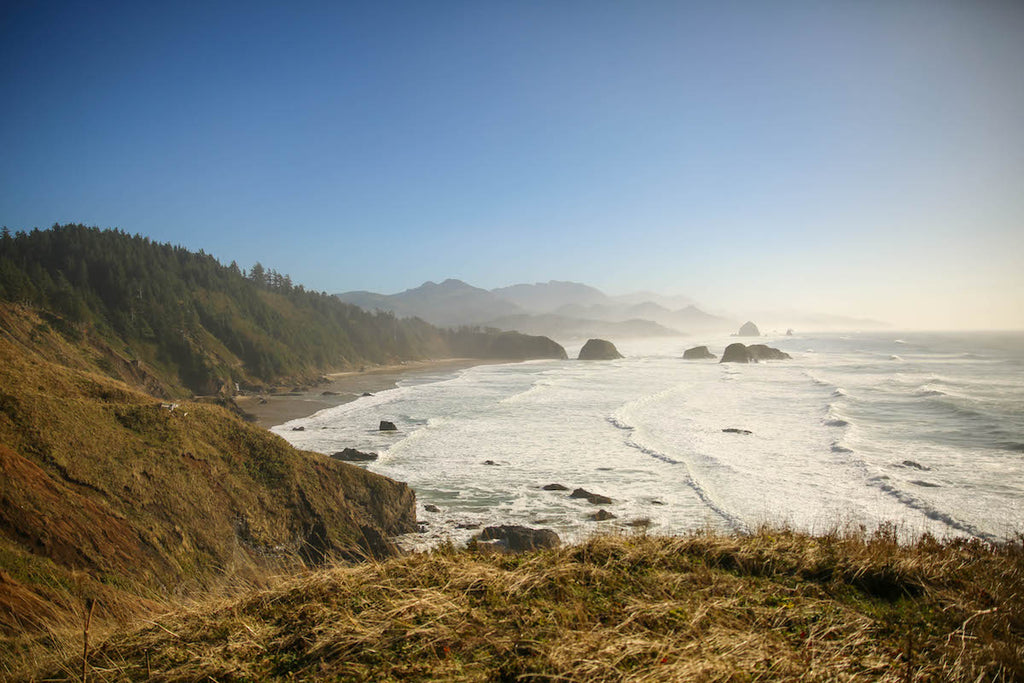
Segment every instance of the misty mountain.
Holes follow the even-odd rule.
[[[581,283],[552,280],[546,283],[520,284],[490,290],[496,295],[515,304],[528,313],[549,313],[567,305],[577,305],[586,306],[613,303],[608,295],[593,287]]]
[[[563,338],[663,336],[700,332],[723,332],[733,330],[738,322],[706,313],[692,305],[674,311],[654,301],[627,302],[644,293],[637,293],[623,297],[611,297],[596,288],[581,283],[553,280],[546,283],[519,284],[487,291],[453,278],[440,283],[428,282],[418,287],[391,296],[360,290],[337,295],[342,301],[370,310],[382,310],[403,317],[417,317],[436,325],[453,327],[466,325],[494,327],[503,330],[530,331]],[[685,299],[681,297],[662,297],[652,293],[653,298],[668,302]]]
[[[517,305],[487,290],[475,287],[456,279],[447,279],[439,284],[429,281],[418,287],[391,295],[385,295],[362,291],[345,292],[336,296],[343,301],[368,310],[379,310],[391,312],[401,317],[418,317],[435,325],[451,327],[466,325],[480,325],[498,317],[521,314],[525,312]]]
[[[737,323],[731,319],[710,314],[703,311],[692,305],[678,310],[671,310],[653,302],[645,302],[633,305],[611,304],[589,306],[569,305],[558,309],[556,313],[562,316],[597,320],[611,322],[638,319],[653,321],[664,327],[687,332],[701,332],[724,331],[734,328]]]
[[[512,330],[527,334],[539,334],[530,330],[544,330],[544,336],[563,339],[606,338],[625,338],[667,336],[678,336],[685,334],[675,329],[667,328],[653,321],[637,319],[622,321],[606,321],[576,318],[554,314],[522,314],[502,317],[489,321],[488,326],[503,330]]]
[[[647,291],[639,291],[621,295],[616,295],[608,297],[614,302],[618,304],[630,306],[650,302],[671,310],[677,310],[685,308],[695,304],[694,300],[688,297],[679,295],[663,295],[655,292]]]

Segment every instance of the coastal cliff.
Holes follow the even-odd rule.
[[[77,607],[72,595],[54,586],[73,585],[102,601],[107,616],[139,610],[147,597],[209,589],[227,580],[256,580],[277,568],[337,559],[381,558],[396,552],[386,537],[415,530],[415,496],[409,486],[318,454],[296,450],[279,437],[246,422],[224,407],[210,403],[162,401],[88,368],[108,355],[109,346],[69,341],[33,310],[3,304],[0,308],[0,516],[0,632],[15,633]]]

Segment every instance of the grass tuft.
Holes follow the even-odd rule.
[[[887,534],[834,533],[818,536],[765,528],[746,536],[702,532],[680,537],[599,536],[579,545],[511,557],[450,549],[281,578],[272,587],[175,611],[138,629],[116,634],[94,649],[90,664],[108,680],[283,680],[287,679],[525,681],[827,680],[831,681],[1020,680],[1024,675],[1024,550],[1019,542],[1001,545],[926,537],[906,546]],[[72,677],[73,661],[47,675]]]

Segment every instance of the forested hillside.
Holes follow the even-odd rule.
[[[321,292],[310,291],[258,263],[246,273],[233,262],[227,267],[211,256],[119,231],[71,224],[13,234],[5,227],[0,242],[0,299],[45,311],[47,322],[74,342],[87,334],[98,336],[141,373],[156,378],[166,393],[231,393],[236,382],[243,387],[306,379],[324,371],[398,360],[459,355],[490,358],[560,357],[555,346],[531,338],[507,335],[498,343],[496,334],[477,330],[445,331],[417,319],[398,319],[390,313],[368,312]]]

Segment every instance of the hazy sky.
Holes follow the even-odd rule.
[[[120,228],[250,265],[258,260],[315,289],[394,291],[453,276],[486,288],[554,278],[588,282],[610,293],[647,289],[690,295],[714,310],[793,308],[875,317],[914,327],[1024,327],[1024,2],[975,0],[761,2],[439,1],[415,2],[236,3],[214,2],[4,2],[0,8],[0,223],[19,230],[71,221]]]

